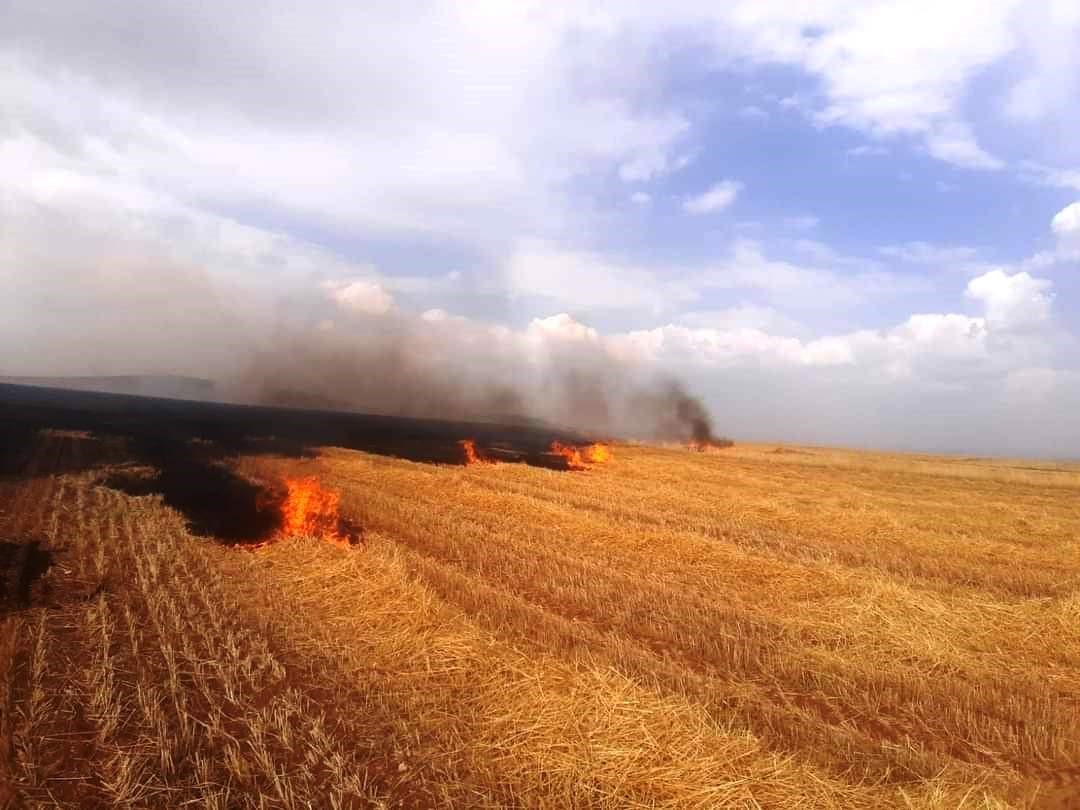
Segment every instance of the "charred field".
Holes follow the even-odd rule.
[[[1080,808],[1080,465],[745,445],[709,452],[633,444],[593,445],[592,438],[548,430],[199,403],[0,385],[0,807],[575,807]]]

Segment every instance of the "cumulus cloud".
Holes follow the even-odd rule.
[[[350,281],[324,281],[324,287],[335,302],[342,308],[354,313],[380,315],[392,311],[395,305],[393,296],[385,290],[379,282],[361,279]]]
[[[996,328],[1012,330],[1038,327],[1049,322],[1053,297],[1051,291],[1052,281],[1035,278],[1026,272],[1009,274],[998,268],[973,279],[967,284],[966,295],[982,302],[985,308],[987,322]]]
[[[457,369],[455,358],[470,354],[489,372],[474,387],[487,391],[493,379],[513,380],[534,413],[561,419],[585,418],[585,422],[628,425],[631,397],[620,395],[661,374],[677,372],[710,398],[725,429],[749,438],[795,438],[940,450],[980,448],[984,451],[1051,453],[1061,449],[1053,431],[1024,431],[1023,408],[1038,406],[1046,413],[1069,413],[1062,408],[1080,397],[1080,376],[1054,366],[1050,332],[1053,328],[1051,282],[1024,273],[993,270],[971,281],[967,295],[982,307],[982,314],[917,313],[890,327],[807,338],[777,333],[781,318],[769,310],[749,306],[686,317],[686,323],[639,330],[604,332],[566,313],[535,319],[519,331],[440,313],[426,313],[419,319],[437,331],[423,333],[413,354],[435,368]]]
[[[683,210],[691,214],[708,214],[723,210],[733,204],[743,185],[737,181],[725,180],[716,184],[701,194],[686,199],[683,204]]]
[[[1056,238],[1059,251],[1068,255],[1080,255],[1080,202],[1074,202],[1059,211],[1052,219],[1051,228],[1053,233]]]
[[[659,328],[633,331],[609,338],[620,356],[653,365],[713,369],[766,365],[776,367],[850,364],[855,359],[848,343],[830,338],[806,342],[793,338],[780,337],[755,328],[693,328],[670,324]]]
[[[528,328],[528,334],[544,339],[553,338],[566,341],[573,341],[589,343],[598,343],[600,334],[594,329],[578,322],[565,312],[545,318],[533,319]]]
[[[873,329],[807,327],[806,311],[863,318],[920,289],[917,268],[889,274],[877,263],[946,264],[970,262],[969,248],[910,241],[868,260],[845,257],[823,241],[803,239],[786,255],[764,222],[759,239],[709,245],[710,255],[689,264],[582,245],[584,237],[615,229],[595,190],[613,180],[643,184],[677,172],[700,153],[705,104],[691,93],[666,93],[688,66],[667,57],[690,33],[709,70],[783,65],[814,85],[774,104],[868,139],[851,154],[880,154],[908,141],[955,167],[986,170],[1001,166],[996,134],[997,106],[1034,136],[1024,171],[1046,184],[1080,189],[1080,175],[1038,135],[1067,122],[1075,87],[1076,5],[1032,0],[792,3],[752,0],[728,3],[460,4],[438,1],[416,10],[321,0],[303,11],[278,0],[206,9],[180,0],[111,6],[63,0],[5,8],[0,43],[0,363],[8,373],[109,373],[163,371],[227,376],[236,359],[285,335],[312,332],[342,358],[363,341],[417,372],[381,401],[388,407],[422,398],[421,383],[450,349],[514,380],[522,360],[587,349],[637,367],[686,367],[737,423],[741,398],[774,396],[769,408],[747,405],[744,430],[810,424],[805,410],[872,429],[877,407],[900,418],[932,390],[959,392],[947,403],[953,426],[997,424],[976,405],[1035,380],[1051,405],[1077,384],[1061,366],[1070,344],[1056,332],[1051,287],[1038,271],[1080,251],[1076,205],[1063,209],[1051,222],[1059,253],[974,278],[965,292],[974,316],[943,304]],[[688,213],[718,212],[736,202],[740,186],[728,179],[685,204]],[[451,314],[470,294],[487,302],[468,311],[523,315],[517,323],[488,324]],[[358,259],[373,244],[372,253],[394,257],[408,274],[381,272]],[[972,87],[1004,101],[972,120]],[[586,323],[618,317],[620,332],[603,332]],[[406,344],[379,342],[379,329],[410,337]],[[902,380],[886,400],[867,393]],[[527,321],[539,309],[570,314]],[[841,400],[864,403],[863,410],[843,411]],[[678,227],[714,224],[685,217]]]
[[[1046,355],[1050,344],[1026,335],[1051,324],[1052,282],[1021,272],[1011,274],[996,269],[971,280],[966,294],[983,305],[983,316],[948,313],[919,313],[888,329],[864,330],[806,340],[793,337],[782,337],[767,328],[769,312],[735,311],[707,326],[670,325],[613,337],[625,353],[630,346],[654,363],[695,364],[716,368],[753,367],[765,364],[773,367],[846,366],[860,367],[866,375],[892,379],[923,377],[962,385],[974,375],[997,374],[1031,361],[1034,355]],[[704,325],[704,319],[697,315],[690,320]]]

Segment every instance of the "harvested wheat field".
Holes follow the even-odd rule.
[[[206,523],[215,499],[185,497],[170,464],[122,434],[46,429],[7,443],[0,487],[0,805],[11,807],[410,807],[1080,808],[1080,468],[1058,465],[755,446],[712,451],[621,445],[564,466],[506,462],[507,452],[476,442],[474,463],[413,461],[391,453],[324,447],[302,453],[229,451],[206,463],[234,487],[216,507],[278,517],[275,524]]]

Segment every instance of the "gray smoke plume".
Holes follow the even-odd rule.
[[[668,379],[639,394],[635,400],[635,407],[655,422],[655,429],[651,438],[674,440],[692,443],[699,447],[731,444],[729,440],[719,438],[714,435],[711,417],[701,401],[689,394],[678,380]]]
[[[357,312],[340,285],[328,284],[319,274],[268,283],[253,283],[274,270],[273,265],[242,265],[258,251],[180,251],[185,235],[215,232],[211,221],[176,213],[177,234],[152,217],[145,226],[128,222],[121,205],[72,205],[56,210],[28,205],[5,209],[4,229],[20,235],[0,258],[0,377],[63,377],[54,384],[173,396],[364,411],[394,415],[505,422],[538,421],[591,434],[694,441],[710,433],[704,408],[681,389],[617,358],[590,329],[516,331],[430,312],[423,316],[404,315],[391,301],[382,312]],[[294,262],[301,266],[323,266],[326,256],[300,252]],[[242,262],[233,275],[209,269],[231,267]],[[183,378],[214,380],[212,392],[200,382]]]
[[[229,398],[264,404],[350,410],[404,416],[492,422],[540,422],[600,437],[680,441],[703,445],[716,442],[707,409],[676,380],[627,366],[597,342],[549,341],[539,344],[505,331],[495,340],[489,328],[451,319],[437,323],[395,315],[366,319],[350,332],[291,331],[275,335],[268,344],[253,351],[223,389]]]
[[[187,397],[354,410],[397,415],[508,422],[537,420],[591,434],[696,441],[711,434],[704,408],[681,388],[613,354],[601,336],[567,318],[516,331],[430,311],[421,316],[404,314],[377,281],[341,282],[346,270],[336,258],[311,246],[233,224],[167,200],[137,198],[137,212],[123,187],[92,183],[86,196],[70,195],[43,206],[32,198],[0,197],[0,289],[0,377],[65,377],[73,385]],[[184,377],[215,381],[213,391],[184,381]]]

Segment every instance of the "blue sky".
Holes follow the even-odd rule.
[[[721,426],[740,437],[984,452],[1080,455],[1080,369],[1074,344],[1080,321],[1080,156],[1080,6],[1059,0],[783,2],[426,3],[406,11],[325,0],[300,6],[270,0],[203,9],[177,2],[15,4],[0,12],[0,280],[8,290],[0,307],[0,364],[11,373],[103,373],[170,370],[224,376],[239,353],[282,328],[358,340],[373,331],[440,330],[438,342],[459,363],[479,342],[525,366],[577,349],[635,368],[678,372],[707,400]]]

